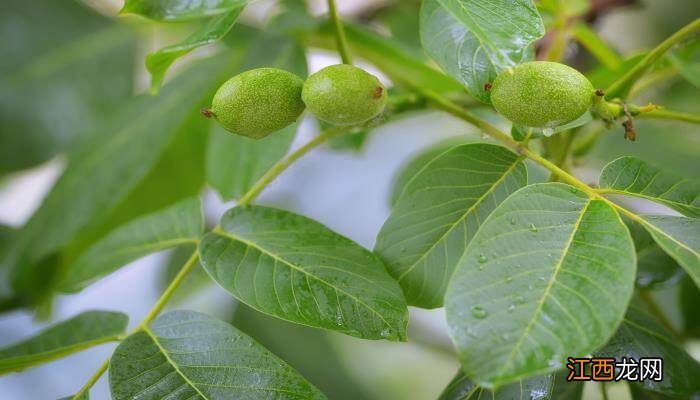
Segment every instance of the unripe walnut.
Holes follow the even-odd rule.
[[[209,111],[224,128],[233,133],[257,139],[262,138],[293,123],[305,109],[301,96],[303,85],[302,79],[289,72],[274,68],[260,68],[244,72],[230,79],[219,88],[212,101],[212,107]]]
[[[504,71],[498,75],[493,84],[491,91],[491,101],[496,110],[502,115],[514,123],[525,126],[540,128],[553,128],[575,120],[591,108],[594,88],[588,79],[575,69],[560,63],[541,61],[535,61],[522,64]]]
[[[327,67],[310,76],[305,83],[302,94],[302,98],[309,110],[319,119],[332,124],[342,126],[358,125],[368,121],[382,113],[386,105],[387,99],[386,89],[375,76],[355,66],[343,64]]]

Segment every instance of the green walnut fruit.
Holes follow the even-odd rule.
[[[386,89],[375,76],[357,67],[344,64],[327,67],[310,76],[305,83],[302,94],[302,98],[308,109],[319,119],[334,125],[343,126],[358,125],[366,122],[382,113],[386,105],[387,99]]]
[[[496,110],[502,115],[517,124],[529,127],[549,129],[568,123],[578,118],[591,108],[594,88],[588,79],[576,70],[563,64],[552,62],[536,61],[522,64],[499,74],[493,84],[491,91],[491,101]]]
[[[260,68],[244,72],[230,79],[219,88],[212,101],[212,106],[210,110],[204,110],[203,114],[213,116],[224,128],[233,133],[259,139],[288,126],[296,121],[305,108],[301,95],[304,80],[289,72],[274,68]]]

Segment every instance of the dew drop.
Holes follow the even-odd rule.
[[[529,226],[529,230],[532,232],[538,232],[538,229],[532,222]]]
[[[549,137],[553,135],[554,133],[554,129],[552,128],[544,128],[542,131],[542,134],[543,132],[544,136]]]
[[[516,308],[515,304],[510,304],[507,309],[508,314],[509,313],[512,313],[515,309]]]
[[[502,334],[501,336],[504,341],[508,341],[510,339],[510,335],[507,333]]]
[[[507,283],[513,282],[512,281],[513,278],[510,276],[506,276],[505,281]]]
[[[478,258],[478,262],[482,264],[487,262],[488,260],[488,259],[484,254],[480,254]]]
[[[472,328],[467,328],[466,332],[468,336],[473,337],[471,338],[476,338],[477,336],[475,332],[474,332]]]
[[[510,220],[510,224],[513,225],[517,224],[516,223],[516,222],[515,218],[511,218]]]
[[[525,302],[525,298],[522,296],[518,296],[515,298],[515,302],[519,304],[524,304]]]
[[[486,318],[488,315],[488,311],[483,308],[479,306],[476,306],[472,308],[472,314],[475,318],[482,319]]]
[[[388,338],[392,333],[391,329],[387,328],[385,328],[380,332],[380,336],[383,338]]]

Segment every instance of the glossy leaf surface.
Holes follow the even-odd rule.
[[[646,310],[644,303],[636,299],[630,305],[624,320],[613,338],[597,355],[603,357],[614,357],[620,362],[624,356],[630,361],[632,357],[637,363],[642,358],[663,358],[663,379],[659,382],[647,378],[641,383],[631,383],[643,387],[648,390],[681,398],[691,398],[700,394],[700,364],[689,355],[679,344],[678,340],[674,338],[674,334],[664,327],[660,321]]]
[[[386,263],[390,272],[401,284],[409,304],[427,308],[441,307],[445,288],[455,267],[469,242],[483,222],[496,206],[514,192],[527,184],[527,170],[521,158],[503,147],[487,144],[467,144],[452,148],[434,159],[412,178],[406,186],[393,211],[378,235],[375,250]]]
[[[102,311],[89,311],[80,314],[68,320],[61,322],[46,329],[34,336],[14,345],[0,349],[0,374],[18,371],[74,353],[99,344],[116,340],[116,337],[124,333],[127,327],[128,317],[122,313]]]
[[[425,50],[445,71],[463,84],[472,95],[484,102],[489,102],[489,94],[484,85],[494,80],[497,73],[504,69],[518,65],[532,56],[529,45],[544,34],[544,25],[535,7],[530,0],[503,1],[499,0],[424,0],[421,12],[421,39]]]
[[[137,14],[154,20],[175,22],[201,18],[205,18],[226,13],[246,5],[251,0],[126,0],[120,14]]]
[[[204,231],[201,203],[196,197],[179,203],[162,211],[139,218],[117,229],[98,242],[81,255],[71,269],[61,286],[63,291],[73,292],[81,289],[98,279],[143,256],[183,244],[196,243]]]
[[[466,374],[481,385],[500,386],[522,378],[555,371],[562,367],[570,354],[588,354],[604,345],[613,334],[623,317],[633,289],[636,263],[633,242],[627,229],[614,209],[602,200],[592,200],[583,192],[564,184],[550,183],[533,185],[520,190],[506,200],[492,213],[473,239],[459,263],[446,294],[446,309],[449,328]]]
[[[621,157],[606,166],[601,175],[599,184],[600,188],[615,194],[634,196],[661,203],[687,216],[696,218],[700,217],[700,181],[683,177],[673,172],[664,170],[636,157]]]
[[[382,263],[375,255],[348,239],[337,234],[315,221],[286,211],[258,206],[246,206],[230,209],[220,221],[220,228],[205,236],[200,246],[202,264],[215,281],[239,300],[260,311],[292,322],[333,330],[368,339],[406,340],[407,308],[399,286],[387,273]]]
[[[109,380],[113,400],[121,400],[141,398],[182,400],[189,399],[211,400],[236,399],[326,399],[321,393],[290,367],[252,339],[228,324],[200,313],[189,311],[173,311],[159,317],[147,328],[128,337],[117,348],[110,361]]]

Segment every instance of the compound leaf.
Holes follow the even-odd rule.
[[[215,281],[235,297],[258,311],[296,323],[338,331],[361,338],[370,339],[406,340],[407,308],[400,287],[389,275],[378,257],[350,240],[341,236],[315,221],[286,211],[258,206],[245,206],[230,209],[220,221],[220,228],[204,237],[199,249],[203,266]]]
[[[495,387],[528,377],[557,371],[571,354],[589,354],[606,343],[622,320],[633,289],[636,263],[633,242],[627,229],[614,209],[603,200],[592,200],[586,193],[564,184],[549,183],[529,186],[520,190],[503,202],[489,217],[472,240],[456,269],[446,294],[446,308],[448,324],[466,375],[482,386]]]
[[[546,375],[529,378],[504,386],[494,391],[482,388],[477,385],[463,374],[465,373],[460,370],[442,393],[438,400],[476,400],[480,399],[503,400],[529,400],[533,399],[544,400],[552,398],[554,386],[554,375]]]
[[[118,400],[141,398],[221,400],[234,398],[239,399],[325,399],[324,395],[289,366],[252,339],[230,325],[200,313],[189,311],[173,311],[159,317],[143,330],[128,337],[117,347],[110,362],[109,379],[112,398]]]
[[[641,358],[663,358],[663,378],[660,382],[646,378],[643,383],[633,382],[632,385],[638,385],[648,390],[675,397],[690,398],[700,394],[700,364],[678,345],[678,340],[674,338],[674,334],[664,327],[658,319],[646,311],[644,304],[638,298],[631,302],[626,315],[616,334],[606,346],[598,352],[597,356],[604,357],[614,357],[619,363],[624,357],[639,364]]]
[[[226,13],[244,6],[251,0],[140,0],[126,0],[119,14],[136,14],[153,20],[175,22],[210,17]]]
[[[19,343],[0,349],[0,374],[19,371],[34,366],[107,342],[116,340],[118,336],[125,332],[129,318],[124,314],[116,312],[100,311],[86,311],[68,320],[59,323],[48,328],[36,335]]]
[[[531,58],[532,54],[530,44],[544,34],[544,27],[541,17],[530,0],[505,1],[501,0],[424,0],[421,12],[421,41],[427,53],[449,74],[462,83],[473,96],[484,102],[489,102],[489,91],[484,87],[486,83],[493,82],[497,73]]]
[[[180,245],[196,243],[204,230],[204,223],[201,208],[201,201],[197,198],[191,198],[183,201],[161,211],[141,217],[116,229],[84,252],[70,269],[61,286],[61,291],[74,292],[80,290],[96,280],[143,256]]]
[[[684,178],[677,174],[652,165],[638,158],[629,156],[619,158],[611,162],[604,168],[600,178],[599,187],[608,193],[632,196],[642,198],[663,204],[687,216],[696,218],[700,217],[700,181]]]
[[[471,239],[481,224],[497,205],[514,192],[527,184],[527,170],[521,158],[503,147],[489,144],[477,143],[454,147],[434,159],[412,178],[403,191],[393,211],[378,235],[375,250],[386,263],[391,274],[396,277],[403,289],[409,304],[427,308],[433,308],[442,306],[444,292],[453,270]]]

